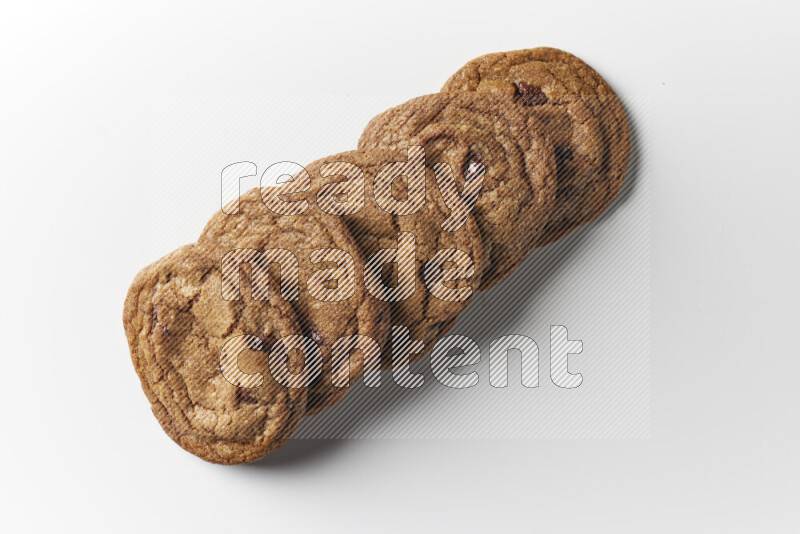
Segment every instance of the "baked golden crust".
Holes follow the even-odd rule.
[[[546,47],[489,54],[469,61],[450,78],[442,88],[442,92],[465,91],[496,94],[538,113],[551,113],[553,109],[568,112],[569,122],[552,123],[545,129],[554,142],[559,153],[559,190],[555,209],[538,246],[542,246],[561,238],[576,228],[593,220],[613,201],[623,184],[630,156],[630,138],[627,120],[620,99],[598,73],[579,58],[562,50]],[[596,149],[599,145],[602,157],[598,162]],[[563,133],[568,129],[570,133],[565,141]]]
[[[306,390],[302,388],[287,388],[272,380],[266,361],[268,347],[262,345],[262,351],[246,350],[239,357],[240,370],[247,373],[262,373],[263,381],[260,387],[242,388],[229,383],[220,371],[220,354],[225,342],[239,335],[258,336],[267,344],[285,336],[301,334],[291,305],[279,298],[268,301],[255,301],[246,296],[235,301],[226,301],[221,297],[219,265],[194,244],[179,249],[144,269],[137,275],[128,293],[124,307],[123,318],[133,363],[153,412],[166,433],[184,449],[210,462],[225,464],[250,462],[267,454],[288,440],[305,412]],[[290,366],[303,365],[297,354],[290,352]]]
[[[476,157],[485,167],[482,189],[472,211],[490,256],[490,265],[481,282],[481,289],[487,289],[506,279],[527,256],[539,238],[549,217],[556,190],[556,168],[554,151],[538,119],[505,98],[464,92],[429,95],[413,99],[373,118],[365,129],[359,142],[359,149],[374,148],[396,149],[411,145],[425,146],[427,160],[433,163],[446,162],[454,171],[461,191],[469,179],[469,169]]]
[[[406,244],[398,244],[398,236],[403,233],[414,235],[415,266],[413,270],[415,283],[411,297],[390,301],[392,325],[408,327],[412,338],[423,341],[426,348],[418,357],[422,356],[440,336],[442,329],[456,318],[472,300],[472,296],[462,300],[453,300],[432,294],[427,285],[423,271],[424,267],[440,250],[457,249],[470,257],[474,266],[472,275],[466,278],[444,283],[448,288],[458,291],[468,290],[471,296],[479,289],[482,274],[487,265],[480,231],[473,217],[467,212],[456,229],[445,231],[443,226],[451,213],[437,185],[434,171],[430,168],[425,169],[424,203],[417,212],[405,215],[398,215],[381,208],[375,200],[376,176],[389,164],[408,160],[406,151],[372,149],[346,152],[317,160],[306,167],[311,176],[312,184],[308,198],[319,210],[320,191],[334,187],[344,190],[347,183],[359,184],[364,202],[360,209],[352,208],[342,217],[358,245],[368,259],[382,249],[398,249],[398,257],[407,257],[411,252],[405,250]],[[398,273],[395,267],[389,276],[383,276],[383,283],[388,287],[398,287]],[[382,353],[385,368],[391,363],[391,344],[387,342]],[[408,184],[405,176],[399,175],[395,185],[407,193]],[[349,172],[356,166],[364,174],[360,175]]]
[[[280,215],[272,212],[265,206],[260,189],[253,189],[241,196],[238,213],[230,214],[220,211],[211,218],[197,243],[218,260],[233,249],[252,249],[258,251],[282,249],[292,253],[298,259],[300,288],[297,299],[292,302],[304,333],[319,345],[323,362],[323,373],[309,388],[307,412],[314,415],[336,403],[347,393],[347,388],[335,386],[331,377],[333,346],[339,337],[353,335],[367,336],[381,345],[387,340],[389,328],[389,304],[371,296],[364,286],[365,259],[363,254],[340,217],[323,213],[316,209],[308,209],[305,213],[294,215]],[[344,301],[326,301],[313,296],[307,283],[319,266],[310,258],[314,250],[336,249],[346,252],[354,263],[353,294]],[[362,362],[354,360],[350,376],[360,376],[363,368]],[[272,190],[267,193],[274,195],[278,191]]]

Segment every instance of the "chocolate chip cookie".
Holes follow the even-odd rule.
[[[387,340],[390,314],[388,304],[371,296],[364,285],[365,258],[340,216],[323,213],[305,204],[286,199],[285,192],[302,181],[300,176],[280,187],[249,190],[240,198],[237,213],[230,214],[220,211],[212,217],[198,240],[198,244],[219,260],[236,248],[262,251],[278,249],[291,253],[296,260],[294,264],[299,287],[296,298],[291,302],[299,318],[302,329],[320,348],[324,372],[309,386],[307,413],[313,415],[333,405],[344,396],[348,388],[335,385],[332,379],[334,345],[339,337],[355,335],[368,336],[382,346]],[[363,370],[363,362],[354,357],[350,370],[350,377],[359,377]],[[284,283],[289,272],[282,265],[279,273],[273,262],[270,272]],[[280,209],[281,204],[287,214],[274,213],[273,209]]]
[[[553,147],[545,135],[540,121],[507,99],[467,92],[431,95],[415,98],[372,119],[365,129],[359,142],[359,148],[398,148],[417,145],[425,148],[428,162],[448,164],[461,191],[468,187],[476,172],[481,172],[483,181],[473,212],[489,254],[490,264],[481,281],[481,289],[489,289],[504,279],[524,260],[539,238],[550,213],[555,198],[556,182],[556,167]]]
[[[284,300],[257,301],[247,298],[231,301],[223,300],[220,290],[221,277],[218,263],[193,244],[177,250],[140,272],[129,290],[124,308],[123,318],[132,359],[153,412],[168,435],[184,449],[210,462],[230,464],[254,461],[278,447],[290,437],[305,412],[306,389],[285,387],[273,380],[266,358],[274,340],[301,333],[293,308]],[[238,355],[238,367],[250,377],[261,377],[249,385],[259,387],[238,387],[228,381],[221,371],[220,354],[227,341],[238,336],[252,336],[254,342]],[[302,358],[292,351],[288,355],[290,369],[302,366]]]
[[[545,128],[556,145],[559,167],[559,186],[556,207],[540,242],[540,246],[559,239],[577,227],[594,219],[610,204],[621,188],[626,174],[630,152],[629,129],[623,108],[615,93],[597,72],[580,59],[566,52],[551,48],[534,49],[489,54],[470,61],[455,73],[444,85],[442,92],[471,91],[501,95],[525,108],[537,109],[552,116],[559,110],[567,114],[568,122],[559,121]],[[603,146],[598,156],[598,144]]]
[[[442,93],[413,99],[372,119],[362,135],[358,150],[323,158],[300,170],[280,187],[253,189],[212,217],[196,244],[179,249],[139,273],[126,296],[123,319],[133,362],[153,411],[166,433],[185,449],[207,461],[228,464],[253,461],[280,446],[292,435],[300,419],[334,405],[372,362],[389,368],[395,343],[413,342],[412,361],[425,355],[449,332],[477,289],[488,289],[508,277],[535,247],[550,243],[598,216],[621,190],[630,153],[628,125],[620,101],[605,81],[583,61],[561,50],[539,48],[488,55],[469,62],[446,83]],[[399,325],[410,329],[394,336]]]
[[[308,199],[320,210],[340,214],[367,259],[375,258],[379,251],[396,251],[393,261],[384,261],[380,273],[380,284],[398,293],[390,301],[392,325],[406,325],[412,338],[423,341],[425,348],[416,358],[426,353],[440,336],[444,327],[453,321],[470,302],[480,283],[486,264],[480,230],[467,209],[460,213],[453,204],[454,198],[446,202],[434,171],[420,159],[416,160],[413,152],[373,149],[347,152],[317,160],[306,167],[311,177],[312,185]],[[464,274],[450,281],[442,281],[442,265],[434,268],[435,257],[461,261]],[[409,203],[417,192],[420,201],[412,213],[399,214],[405,210],[400,206],[391,206],[391,210],[381,202],[381,193],[377,190],[383,186],[387,188],[387,203],[402,199]],[[387,342],[382,354],[385,369],[391,364],[391,343]],[[382,171],[388,180],[393,178],[385,173],[392,171],[395,176],[391,183],[381,181]],[[410,268],[398,268],[403,259]],[[414,239],[399,239],[403,234]]]

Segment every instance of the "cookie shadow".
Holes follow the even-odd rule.
[[[628,169],[622,189],[609,207],[597,218],[596,222],[601,222],[613,216],[614,213],[629,202],[641,184],[646,162],[646,148],[643,133],[643,125],[646,119],[646,102],[625,99],[622,103],[628,122],[631,148]]]
[[[267,469],[271,470],[290,469],[300,465],[306,467],[315,463],[323,461],[328,457],[336,452],[347,441],[342,439],[330,439],[326,438],[306,439],[293,437],[282,447],[265,457],[241,467],[256,469]]]
[[[641,125],[642,111],[627,109],[631,140],[631,157],[625,183],[616,200],[595,222],[578,229],[559,241],[534,251],[509,279],[492,289],[478,294],[468,309],[463,312],[451,333],[468,336],[483,349],[500,333],[515,332],[526,327],[526,319],[516,312],[543,300],[544,293],[558,275],[571,263],[580,260],[596,242],[594,227],[610,217],[623,206],[630,202],[635,190],[642,186],[642,175],[646,164]],[[453,400],[447,388],[429,387],[410,389],[397,386],[389,372],[382,372],[381,387],[368,389],[360,380],[338,405],[318,415],[304,419],[293,438],[282,448],[250,466],[269,469],[291,468],[319,461],[337,453],[349,439],[368,439],[378,436],[384,439],[413,437],[410,429],[393,427],[391,422],[400,414],[416,407],[434,407]],[[426,384],[433,379],[426,358],[412,365],[412,371],[425,375]]]

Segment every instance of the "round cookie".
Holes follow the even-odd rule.
[[[410,246],[407,242],[399,243],[400,234],[412,234],[414,238],[413,286],[405,285],[413,293],[405,298],[391,300],[391,325],[408,327],[410,338],[423,341],[425,348],[415,358],[425,355],[442,333],[442,329],[452,322],[469,303],[480,285],[481,276],[486,266],[480,230],[469,212],[452,211],[448,206],[437,184],[434,171],[418,162],[420,183],[424,178],[424,203],[419,204],[416,212],[402,215],[387,211],[376,200],[376,177],[388,166],[408,161],[410,157],[404,149],[396,151],[374,149],[346,152],[317,160],[306,167],[311,176],[312,186],[308,198],[318,209],[340,214],[368,261],[380,250],[397,249],[397,258],[409,258]],[[432,293],[425,281],[424,268],[433,257],[448,249],[457,249],[468,256],[472,263],[472,276],[442,283],[449,289],[463,291],[466,298]],[[399,285],[397,264],[392,261],[381,273],[382,284],[397,291]],[[409,197],[408,175],[398,173],[394,185],[393,198]],[[388,340],[381,355],[384,368],[391,367],[391,344]],[[459,221],[456,227],[443,229],[450,214]],[[435,270],[426,278],[429,283],[436,282]],[[340,195],[345,202],[330,202]]]
[[[141,271],[134,280],[126,298],[123,319],[134,366],[156,417],[168,435],[183,448],[207,461],[224,464],[233,464],[253,461],[277,448],[290,437],[305,412],[306,392],[305,388],[287,388],[274,381],[268,371],[266,344],[283,337],[301,334],[295,313],[287,302],[275,298],[268,302],[249,299],[225,301],[220,294],[220,271],[217,263],[205,255],[194,244],[177,250]],[[245,350],[239,354],[238,364],[241,372],[262,374],[263,382],[259,387],[238,387],[230,384],[221,371],[221,350],[228,340],[241,334],[262,338],[261,350]],[[290,351],[289,368],[302,366],[302,357]]]
[[[482,291],[492,287],[510,275],[534,247],[547,221],[555,198],[556,170],[554,151],[538,120],[506,99],[493,96],[465,92],[429,95],[413,99],[372,119],[359,140],[359,148],[385,148],[394,149],[411,145],[425,147],[428,164],[445,162],[453,169],[460,191],[464,190],[478,164],[482,164],[484,171],[482,187],[472,212],[480,229],[490,259],[488,271],[484,273],[481,285]]]
[[[609,205],[621,189],[627,170],[630,153],[629,129],[623,107],[615,93],[596,71],[574,55],[554,48],[537,48],[533,49],[489,54],[470,61],[455,73],[443,86],[442,91],[473,91],[505,95],[523,108],[554,107],[565,109],[571,117],[573,134],[568,144],[558,144],[561,170],[557,207],[539,245],[550,243],[595,218]],[[582,158],[581,145],[595,137],[595,128],[587,118],[587,111],[596,122],[603,145],[601,165]]]
[[[285,195],[288,185],[299,183],[292,180],[286,186],[251,190],[241,196],[237,213],[231,214],[220,211],[212,217],[198,240],[198,244],[208,250],[213,257],[220,259],[234,249],[250,249],[261,252],[271,249],[280,249],[290,252],[297,259],[299,286],[297,298],[291,301],[306,336],[316,342],[320,349],[324,371],[309,387],[306,411],[308,415],[314,415],[337,403],[347,391],[347,387],[338,387],[332,381],[333,347],[339,337],[354,335],[369,336],[382,346],[387,338],[389,327],[389,311],[388,304],[372,297],[364,287],[364,256],[340,217],[323,213],[312,207],[294,215],[280,215],[267,208],[265,200],[274,200]],[[353,270],[353,287],[338,288],[352,292],[349,298],[327,297],[321,294],[337,288],[324,287],[317,276],[329,266],[329,261],[312,261],[312,253],[325,249],[339,249],[351,257]],[[363,362],[354,362],[350,369],[350,377],[359,377],[363,370]],[[288,271],[282,270],[281,284],[285,282]],[[281,277],[277,271],[272,271],[276,279]]]

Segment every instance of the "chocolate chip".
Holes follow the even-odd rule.
[[[395,265],[392,261],[392,263],[386,263],[382,266],[381,273],[381,279],[384,285],[387,287],[393,288],[397,285],[395,273]]]
[[[256,404],[258,401],[250,395],[250,393],[247,389],[241,388],[237,388],[236,394],[235,396],[237,403]]]
[[[557,190],[556,194],[556,198],[559,199],[567,200],[570,198],[572,191],[573,187],[572,186],[568,186]]]
[[[569,147],[565,146],[557,146],[555,149],[555,156],[557,162],[562,161],[570,161],[574,159],[574,155],[572,151]]]
[[[270,353],[272,348],[277,341],[275,337],[271,335],[267,335],[262,338],[261,350],[266,353]]]
[[[514,83],[516,90],[516,96],[524,106],[534,106],[546,104],[548,102],[548,98],[541,89],[521,81]]]
[[[313,327],[311,327],[310,331],[312,340],[318,344],[320,345],[324,345],[324,340],[323,338],[317,329]]]
[[[485,171],[485,167],[482,156],[480,154],[473,152],[469,152],[462,166],[462,173],[466,181],[471,181],[481,176]]]
[[[163,335],[170,335],[169,328],[165,325],[158,322],[158,317],[155,311],[151,315],[151,326],[154,332],[158,332]]]
[[[574,159],[574,155],[571,149],[565,146],[557,146],[555,149],[555,160],[558,174],[561,176],[566,170],[566,164]]]
[[[383,324],[384,320],[385,322],[387,318],[387,315],[385,311],[381,311],[377,319],[377,324]]]
[[[574,159],[574,155],[571,149],[565,146],[557,146],[555,149],[555,158],[557,174],[560,181],[565,180],[570,180],[575,171],[575,168],[570,169],[566,164]]]

